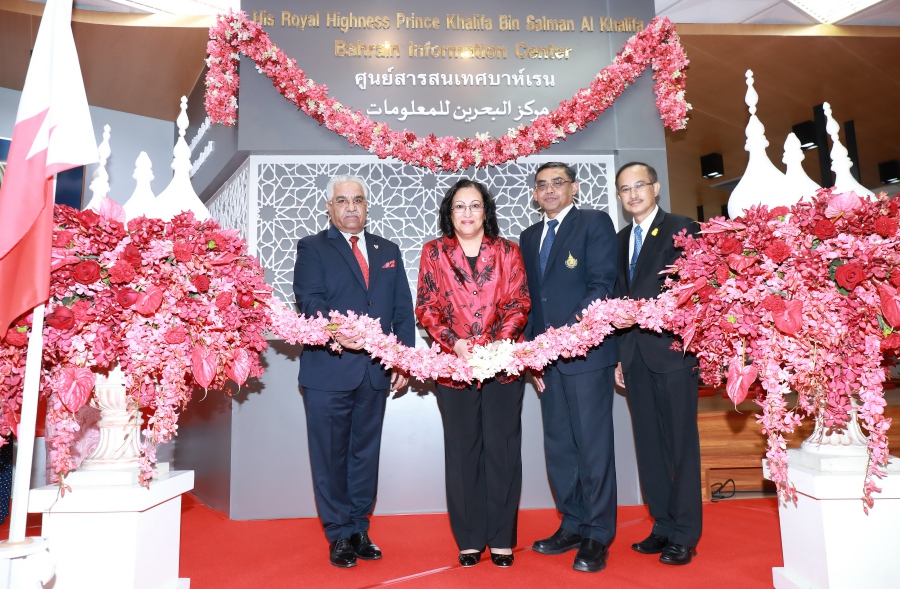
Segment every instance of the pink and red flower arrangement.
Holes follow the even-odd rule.
[[[394,131],[384,123],[372,121],[362,112],[343,105],[328,94],[327,87],[310,80],[295,62],[273,44],[261,26],[247,17],[245,12],[231,12],[219,15],[209,34],[206,85],[206,110],[212,122],[235,125],[238,105],[237,94],[239,83],[238,66],[241,54],[253,60],[258,70],[270,78],[278,91],[305,113],[353,144],[363,147],[381,158],[393,157],[413,165],[435,170],[459,171],[471,166],[496,165],[538,152],[581,129],[594,120],[650,65],[654,72],[656,103],[664,124],[672,130],[684,129],[690,105],[684,100],[685,69],[689,63],[674,26],[667,18],[657,18],[628,41],[612,63],[597,74],[588,87],[582,89],[552,112],[538,117],[528,125],[511,128],[506,135],[496,139],[480,133],[473,138],[437,137],[432,134],[422,138],[409,131]]]
[[[42,394],[48,397],[48,430],[55,433],[47,440],[53,472],[64,477],[74,466],[69,448],[78,426],[73,414],[86,403],[94,386],[94,372],[121,366],[130,400],[153,411],[145,429],[141,455],[141,481],[146,485],[152,477],[156,443],[168,441],[176,432],[178,412],[185,407],[195,386],[223,388],[227,378],[242,385],[249,377],[262,374],[258,356],[267,346],[264,334],[270,324],[268,306],[273,289],[265,283],[263,270],[234,230],[223,230],[213,221],[196,222],[191,213],[183,213],[169,222],[141,217],[126,224],[116,219],[122,208],[112,205],[101,208],[101,214],[55,206],[51,275],[51,295],[45,319],[41,382]],[[23,315],[11,326],[0,351],[0,434],[15,432],[21,400],[26,347],[32,317]]]
[[[887,432],[891,420],[884,418],[886,365],[892,362],[900,346],[900,272],[900,240],[898,236],[898,199],[863,200],[854,194],[836,194],[824,189],[810,202],[772,209],[755,206],[733,221],[718,217],[704,224],[701,237],[675,237],[684,254],[671,269],[679,280],[668,280],[670,288],[644,310],[658,317],[664,327],[682,336],[685,347],[698,355],[703,381],[717,385],[726,376],[728,396],[739,404],[754,387],[762,413],[757,418],[768,441],[767,462],[783,500],[795,500],[796,492],[788,479],[785,435],[793,432],[804,416],[819,416],[827,427],[843,428],[851,417],[852,400],[858,400],[858,415],[868,434],[869,465],[862,491],[866,509],[872,506],[872,493],[880,491],[875,480],[884,475],[888,456]],[[797,406],[789,406],[786,394],[797,392]]]

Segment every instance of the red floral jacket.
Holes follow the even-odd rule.
[[[508,339],[521,342],[530,306],[530,301],[524,265],[519,248],[514,242],[501,238],[491,239],[484,237],[474,273],[456,237],[443,237],[426,243],[421,253],[415,313],[420,323],[445,352],[452,353],[454,344],[461,338],[471,338],[474,344],[483,345],[498,340]]]

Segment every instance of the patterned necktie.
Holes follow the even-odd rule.
[[[348,239],[350,240],[353,253],[361,269],[365,282],[367,290],[368,289],[369,283],[369,270],[368,265],[358,245],[359,237],[357,236],[352,236]]]
[[[629,280],[632,280],[635,268],[642,245],[642,229],[639,225],[634,228],[634,248],[629,270]]]
[[[550,252],[555,236],[555,228],[559,223],[558,219],[548,220],[547,224],[548,230],[540,249],[540,263],[541,275],[544,275]]]

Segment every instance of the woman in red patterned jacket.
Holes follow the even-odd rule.
[[[517,245],[499,236],[495,202],[486,187],[478,182],[462,178],[448,191],[440,206],[441,238],[426,243],[421,254],[416,309],[417,319],[444,351],[467,359],[474,345],[485,345],[501,340],[522,341],[530,305],[524,265]],[[444,428],[446,488],[451,526],[460,551],[459,562],[464,567],[475,566],[488,545],[494,565],[507,568],[513,564],[512,548],[516,542],[516,521],[522,481],[521,442],[521,415],[524,384],[523,378],[503,375],[464,387],[442,379],[435,384]]]

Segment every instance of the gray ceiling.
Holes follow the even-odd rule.
[[[814,25],[820,23],[786,0],[655,0],[656,14],[667,16],[675,23],[711,23],[780,24]],[[835,24],[842,25],[859,25],[900,26],[900,0],[881,0],[883,1]]]

